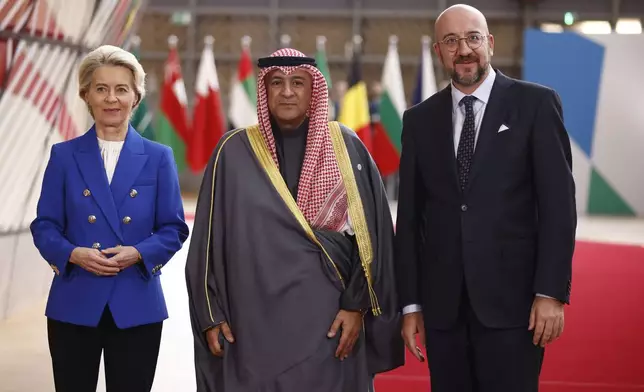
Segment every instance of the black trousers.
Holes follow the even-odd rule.
[[[540,372],[545,350],[532,344],[533,333],[526,328],[504,329],[496,329],[488,328],[481,324],[471,307],[467,293],[465,291],[462,296],[459,320],[453,328],[446,330],[426,329],[426,345],[432,392],[537,392]]]
[[[49,319],[47,320],[49,345],[53,368],[56,392],[87,392],[96,391],[100,364],[101,354],[104,353],[105,373],[107,392],[149,392],[152,388],[160,345],[162,322],[123,329],[118,329],[107,306],[97,327],[80,326]]]

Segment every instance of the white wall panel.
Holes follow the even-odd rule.
[[[593,144],[593,154],[592,159],[595,166],[622,198],[640,215],[644,214],[644,174],[644,155],[642,151],[644,143],[644,97],[641,93],[644,89],[644,80],[639,75],[644,58],[644,53],[633,48],[644,48],[644,35],[614,35],[592,35],[593,39],[605,47],[604,63],[600,88]]]

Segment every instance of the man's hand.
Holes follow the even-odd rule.
[[[547,344],[551,343],[560,337],[564,329],[564,304],[555,299],[536,296],[534,300],[530,316],[529,325],[529,330],[534,330],[533,344],[543,347]]]
[[[210,350],[212,354],[219,357],[223,357],[224,352],[222,347],[219,342],[219,335],[221,332],[229,343],[234,343],[234,337],[227,323],[225,322],[216,326],[206,331],[206,336],[208,345]]]
[[[112,260],[105,257],[102,253],[95,249],[81,247],[77,247],[72,251],[69,262],[75,264],[88,271],[98,276],[115,276],[120,270],[119,265]]]
[[[138,251],[135,247],[129,246],[119,246],[111,248],[100,251],[104,255],[115,255],[108,259],[117,263],[121,270],[127,268],[136,263],[140,260],[140,255]]]
[[[342,334],[335,354],[336,358],[343,360],[349,356],[360,334],[362,327],[362,314],[358,311],[352,311],[340,310],[337,315],[327,335],[330,338],[335,337],[339,329],[342,328]]]
[[[422,316],[422,312],[412,312],[414,313],[409,313],[403,316],[403,321],[401,334],[406,346],[410,353],[416,357],[420,362],[424,362],[425,359],[420,348],[416,344],[416,336],[418,334],[421,346],[425,347],[425,334],[424,321]]]

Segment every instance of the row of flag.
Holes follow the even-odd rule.
[[[187,96],[180,65],[176,36],[171,36],[168,41],[170,50],[164,68],[164,80],[160,98],[160,107],[154,124],[146,101],[141,102],[132,119],[133,126],[146,137],[172,147],[179,172],[187,168],[196,173],[203,170],[223,133],[230,128],[244,127],[257,123],[256,79],[250,51],[252,38],[245,36],[241,40],[242,49],[237,71],[234,77],[229,94],[230,105],[226,114],[223,110],[213,48],[214,38],[207,35],[196,78],[194,111],[190,122],[187,113]],[[381,81],[383,91],[379,104],[379,121],[373,121],[370,114],[367,88],[361,74],[360,46],[361,38],[357,35],[353,41],[347,91],[339,104],[339,113],[331,113],[329,118],[334,118],[354,130],[372,155],[382,175],[387,176],[396,172],[399,164],[401,147],[402,115],[408,106],[405,95],[398,51],[398,38],[391,35]],[[435,93],[437,89],[430,49],[430,38],[425,36],[422,40],[422,50],[416,85],[411,105],[415,105]],[[325,48],[325,37],[319,36],[317,42],[316,61],[330,89],[332,85]],[[136,38],[132,41],[134,54],[139,56],[140,39]],[[282,46],[289,45],[283,38]]]

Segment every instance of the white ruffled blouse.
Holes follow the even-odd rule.
[[[100,151],[104,164],[108,180],[108,183],[112,184],[111,183],[114,173],[124,142],[125,141],[108,141],[98,138],[98,142]]]

